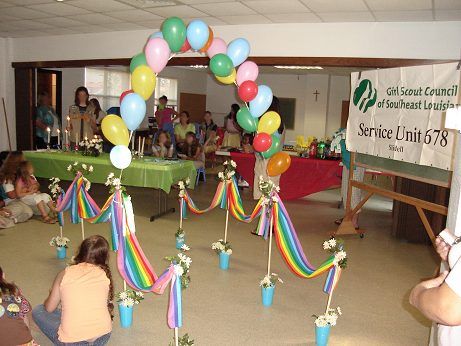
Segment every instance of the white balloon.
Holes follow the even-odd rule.
[[[132,159],[131,152],[127,146],[123,145],[118,145],[114,147],[113,147],[110,153],[110,160],[113,165],[117,168],[119,169],[123,169],[127,168],[130,164]]]

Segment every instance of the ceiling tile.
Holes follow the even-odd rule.
[[[71,17],[73,19],[80,22],[80,26],[84,23],[93,24],[104,24],[115,23],[119,23],[122,21],[119,19],[115,18],[99,13],[91,13],[89,14],[75,15]]]
[[[229,24],[235,25],[236,24],[262,24],[271,23],[271,21],[267,18],[261,15],[239,15],[235,16],[221,16],[217,18],[220,19],[224,21]]]
[[[376,21],[370,12],[329,12],[327,13],[316,13],[323,21],[328,22],[365,22],[369,21],[370,23]]]
[[[146,28],[159,30],[163,21],[163,20],[152,20],[150,21],[141,21],[136,23]]]
[[[9,7],[14,6],[9,3],[7,3],[0,1],[0,8],[7,7]]]
[[[83,26],[77,27],[73,27],[72,30],[74,30],[80,33],[97,33],[102,32],[113,31],[102,26],[96,25],[85,25]]]
[[[432,11],[428,10],[422,10],[420,11],[373,11],[374,15],[377,21],[384,22],[403,21],[401,22],[420,21],[433,21],[433,15]]]
[[[234,16],[255,14],[255,11],[244,5],[240,3],[236,2],[225,2],[223,3],[203,4],[193,5],[193,7],[212,16]]]
[[[5,0],[1,2],[3,2],[16,6],[23,6],[39,4],[48,3],[52,3],[56,1],[54,0]],[[1,8],[1,4],[0,6]]]
[[[182,3],[191,5],[193,4],[197,4],[214,3],[231,2],[235,2],[238,0],[181,0]]]
[[[117,1],[122,2],[136,8],[146,9],[147,8],[160,7],[177,5],[178,1],[174,0],[119,0]],[[185,1],[181,1],[179,2],[183,2]]]
[[[435,19],[439,21],[461,21],[461,10],[436,10],[435,15]]]
[[[461,1],[459,0],[434,0],[434,5],[435,9],[457,9],[461,10]]]
[[[279,14],[277,13],[285,14],[287,13],[310,12],[308,8],[301,3],[300,1],[296,0],[286,0],[282,1],[276,0],[253,0],[249,1],[244,1],[244,4],[261,14]]]
[[[318,16],[312,13],[293,13],[289,14],[274,14],[266,15],[266,17],[270,19],[272,22],[277,23],[304,23],[319,22],[321,21]]]
[[[32,20],[21,20],[19,21],[15,21],[14,24],[22,28],[23,29],[48,29],[53,28],[53,26],[48,24],[47,24]]]
[[[2,8],[2,14],[11,16],[23,19],[30,19],[41,18],[50,17],[50,14],[34,10],[29,8],[16,6],[14,7],[10,7]]]
[[[432,10],[432,0],[365,0],[371,10],[389,11],[396,10]]]
[[[140,30],[144,30],[147,28],[146,27],[133,23],[125,22],[121,22],[123,23],[109,24],[105,24],[104,27],[106,27],[109,29],[116,31],[123,31]]]
[[[132,21],[134,22],[138,21],[142,21],[155,20],[162,19],[162,17],[156,15],[150,12],[138,9],[135,9],[131,10],[121,11],[109,12],[105,13],[105,14],[110,16],[116,18],[127,21]]]
[[[205,16],[205,17],[192,18],[195,19],[199,19],[203,21],[208,25],[213,26],[226,25],[227,23],[218,18],[214,17]],[[188,22],[185,23],[188,24]]]
[[[51,36],[60,35],[58,36],[65,35],[69,35],[82,33],[74,29],[63,28],[59,28],[59,30],[53,29],[44,29],[40,30]]]
[[[81,26],[83,23],[80,21],[75,20],[71,18],[61,17],[53,17],[49,18],[37,19],[35,21],[55,26],[56,27],[64,27]]]
[[[123,3],[113,0],[72,0],[66,1],[66,5],[67,4],[89,10],[93,12],[106,12],[111,11],[128,10],[133,9],[133,7]]]
[[[368,9],[363,1],[364,0],[343,0],[339,1],[335,0],[301,0],[309,9],[315,12],[329,12],[352,11],[367,11]]]
[[[204,13],[192,7],[185,5],[180,5],[176,6],[172,6],[158,7],[146,9],[148,11],[155,14],[166,18],[172,16],[176,16],[182,18],[193,18],[203,16],[207,16]]]
[[[17,30],[19,31],[11,32],[9,36],[10,37],[34,37],[43,36],[47,36],[50,34],[36,30]]]
[[[4,15],[2,10],[2,13],[0,13],[0,22],[12,21],[20,19],[20,18],[15,17],[8,15]]]
[[[89,11],[84,9],[68,5],[64,3],[60,2],[53,2],[55,3],[28,6],[27,8],[38,10],[51,14],[61,16],[68,16],[80,14],[90,13]]]

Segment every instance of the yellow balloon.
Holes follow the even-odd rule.
[[[128,146],[129,142],[129,133],[125,123],[122,118],[118,116],[113,114],[109,114],[103,118],[101,125],[102,131],[106,139],[110,141],[113,145],[123,145]]]
[[[145,65],[141,65],[136,67],[131,75],[131,87],[134,92],[139,94],[145,100],[149,99],[153,93],[155,89],[156,83],[156,77],[154,73],[149,66]]]
[[[236,78],[236,72],[235,67],[232,72],[229,76],[223,77],[215,76],[218,81],[224,84],[232,84],[235,82]]]
[[[278,113],[273,111],[270,111],[266,113],[260,118],[258,125],[258,133],[264,132],[270,134],[274,133],[280,126],[281,122],[281,119]]]

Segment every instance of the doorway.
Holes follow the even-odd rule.
[[[37,98],[38,100],[38,95],[42,92],[47,92],[50,96],[52,106],[55,110],[58,115],[62,115],[62,71],[43,69],[37,69],[36,77],[37,79],[37,88],[36,86]]]

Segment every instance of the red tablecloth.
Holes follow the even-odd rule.
[[[280,195],[283,200],[297,199],[326,189],[332,186],[341,185],[341,179],[342,167],[339,166],[340,161],[332,160],[309,159],[292,156],[290,168],[281,176],[280,183]],[[231,152],[231,159],[237,163],[237,171],[253,188],[254,178],[254,172],[255,158],[254,154]]]

